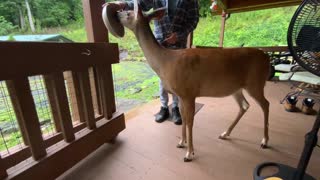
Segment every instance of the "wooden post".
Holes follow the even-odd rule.
[[[88,42],[109,42],[108,33],[108,31],[103,22],[101,14],[102,10],[102,6],[105,2],[105,0],[82,0],[83,5],[83,9],[85,20],[87,35]],[[96,90],[96,91],[99,113],[102,114],[102,110],[104,109],[103,104],[101,88],[99,84],[97,83],[99,82],[98,78],[98,74],[96,69],[94,69],[95,74],[97,75],[95,80]],[[106,67],[106,68],[111,70],[111,66]]]
[[[83,0],[83,9],[85,20],[86,29],[87,33],[87,37],[89,42],[109,42],[108,37],[108,32],[103,22],[101,12],[102,14],[102,6],[105,2],[105,0]]]
[[[73,127],[72,122],[66,90],[64,80],[63,74],[62,72],[60,73],[54,73],[50,75],[44,75],[44,80],[49,91],[50,88],[52,99],[54,101],[50,101],[50,105],[55,108],[55,111],[53,112],[52,113],[55,118],[55,123],[57,123],[56,127],[60,127],[60,131],[62,131],[62,133],[66,142],[72,142],[75,138],[73,131]]]
[[[7,177],[8,175],[6,171],[6,167],[5,169],[3,161],[0,155],[0,179],[3,179]]]
[[[76,77],[76,79],[74,79],[74,82],[78,81],[80,90],[79,94],[81,94],[79,96],[77,95],[78,100],[80,100],[81,104],[78,104],[79,110],[83,111],[84,112],[80,113],[80,120],[86,122],[89,129],[95,129],[96,127],[92,98],[90,87],[90,82],[89,77],[88,70],[84,71],[82,71],[73,73],[73,77]]]
[[[108,42],[108,32],[102,20],[101,12],[102,10],[102,6],[105,2],[105,0],[83,0],[83,4],[85,15],[85,21],[88,40],[90,42]],[[108,118],[112,117],[112,112],[116,111],[115,99],[114,94],[114,88],[112,74],[112,70],[110,65],[104,67],[101,69],[96,69],[100,77],[98,77],[99,87],[100,88],[96,88],[98,92],[99,97],[102,105],[107,105],[111,107],[103,107],[104,113]],[[108,83],[103,86],[100,82]]]
[[[16,104],[16,108],[18,108],[18,112],[21,113],[21,119],[25,128],[26,133],[29,144],[33,158],[36,160],[38,160],[45,156],[46,156],[46,151],[42,136],[42,132],[41,132],[39,120],[37,114],[36,109],[33,98],[31,92],[29,82],[27,77],[21,77],[23,78],[19,78],[12,80],[7,81],[7,84],[12,88],[10,88],[16,96],[13,100]]]
[[[187,48],[191,48],[193,43],[193,32],[192,32],[188,35],[187,42]]]
[[[226,15],[227,15],[224,11],[222,12],[221,25],[220,34],[219,47],[223,47],[224,39],[225,27],[226,19]]]

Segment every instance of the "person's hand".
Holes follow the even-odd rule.
[[[171,45],[176,44],[177,40],[178,40],[177,35],[177,33],[173,33],[167,37],[164,41],[164,43]]]
[[[120,8],[121,10],[125,8],[126,4],[125,2],[121,1],[112,1],[114,2],[110,2],[103,4],[103,8],[104,7],[108,4],[115,4],[119,6],[119,10]]]

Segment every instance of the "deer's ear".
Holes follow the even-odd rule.
[[[157,9],[145,15],[147,17],[149,21],[154,20],[159,20],[165,15],[166,9],[167,8],[161,8]]]

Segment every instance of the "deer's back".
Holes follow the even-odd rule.
[[[172,84],[178,84],[173,87],[177,91],[185,92],[194,94],[197,96],[226,96],[231,94],[240,88],[246,88],[246,86],[264,86],[264,85],[269,73],[269,60],[268,56],[258,49],[250,48],[232,48],[228,49],[216,48],[210,48],[206,49],[190,49],[182,50],[180,56],[174,63],[173,69],[171,77]]]

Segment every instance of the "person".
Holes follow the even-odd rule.
[[[143,11],[148,11],[153,8],[154,9],[166,7],[167,9],[164,17],[160,20],[154,22],[154,33],[155,37],[160,44],[167,48],[174,49],[182,49],[186,48],[188,35],[195,29],[198,23],[199,19],[198,0],[138,0],[139,5]],[[160,91],[160,95],[161,107],[155,118],[155,122],[161,123],[170,117],[168,105],[169,98],[168,93],[164,88],[161,80],[159,86]],[[176,125],[181,125],[182,121],[179,109],[179,100],[177,96],[173,94],[172,97],[173,101],[172,108],[172,119]],[[118,1],[117,4],[121,6],[121,9],[128,10],[133,9],[134,5],[133,1]]]

